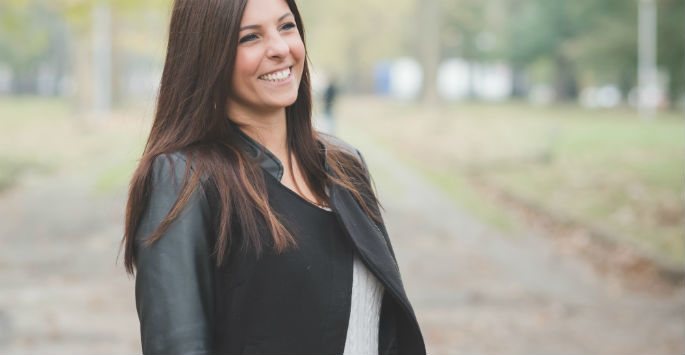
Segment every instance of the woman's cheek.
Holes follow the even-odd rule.
[[[255,48],[244,48],[239,51],[236,59],[236,63],[235,68],[237,69],[236,72],[247,76],[256,75],[260,61],[260,55]]]

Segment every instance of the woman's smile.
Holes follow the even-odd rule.
[[[287,67],[287,68],[279,70],[260,76],[258,79],[265,81],[272,82],[276,82],[278,83],[283,82],[292,77],[291,74],[291,66]]]
[[[280,70],[267,74],[258,77],[258,81],[268,88],[273,89],[277,89],[290,88],[295,81],[291,66],[282,70]]]

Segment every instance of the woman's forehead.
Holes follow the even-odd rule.
[[[291,12],[289,7],[285,0],[248,0],[241,21],[241,27],[260,25],[265,23],[276,22],[283,18]]]

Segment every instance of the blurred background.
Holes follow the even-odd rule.
[[[423,330],[429,354],[685,354],[685,159],[685,1],[673,0],[300,0],[314,81],[316,126],[344,138],[364,152],[375,178],[407,290]],[[132,279],[126,276],[118,253],[128,181],[140,155],[154,111],[154,102],[162,69],[171,0],[1,0],[0,5],[0,354],[132,354],[140,352]]]

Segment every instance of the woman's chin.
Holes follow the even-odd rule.
[[[284,108],[288,107],[292,105],[296,102],[297,98],[297,94],[293,95],[292,95],[285,97],[272,98],[269,100],[265,100],[265,106],[276,108]]]

